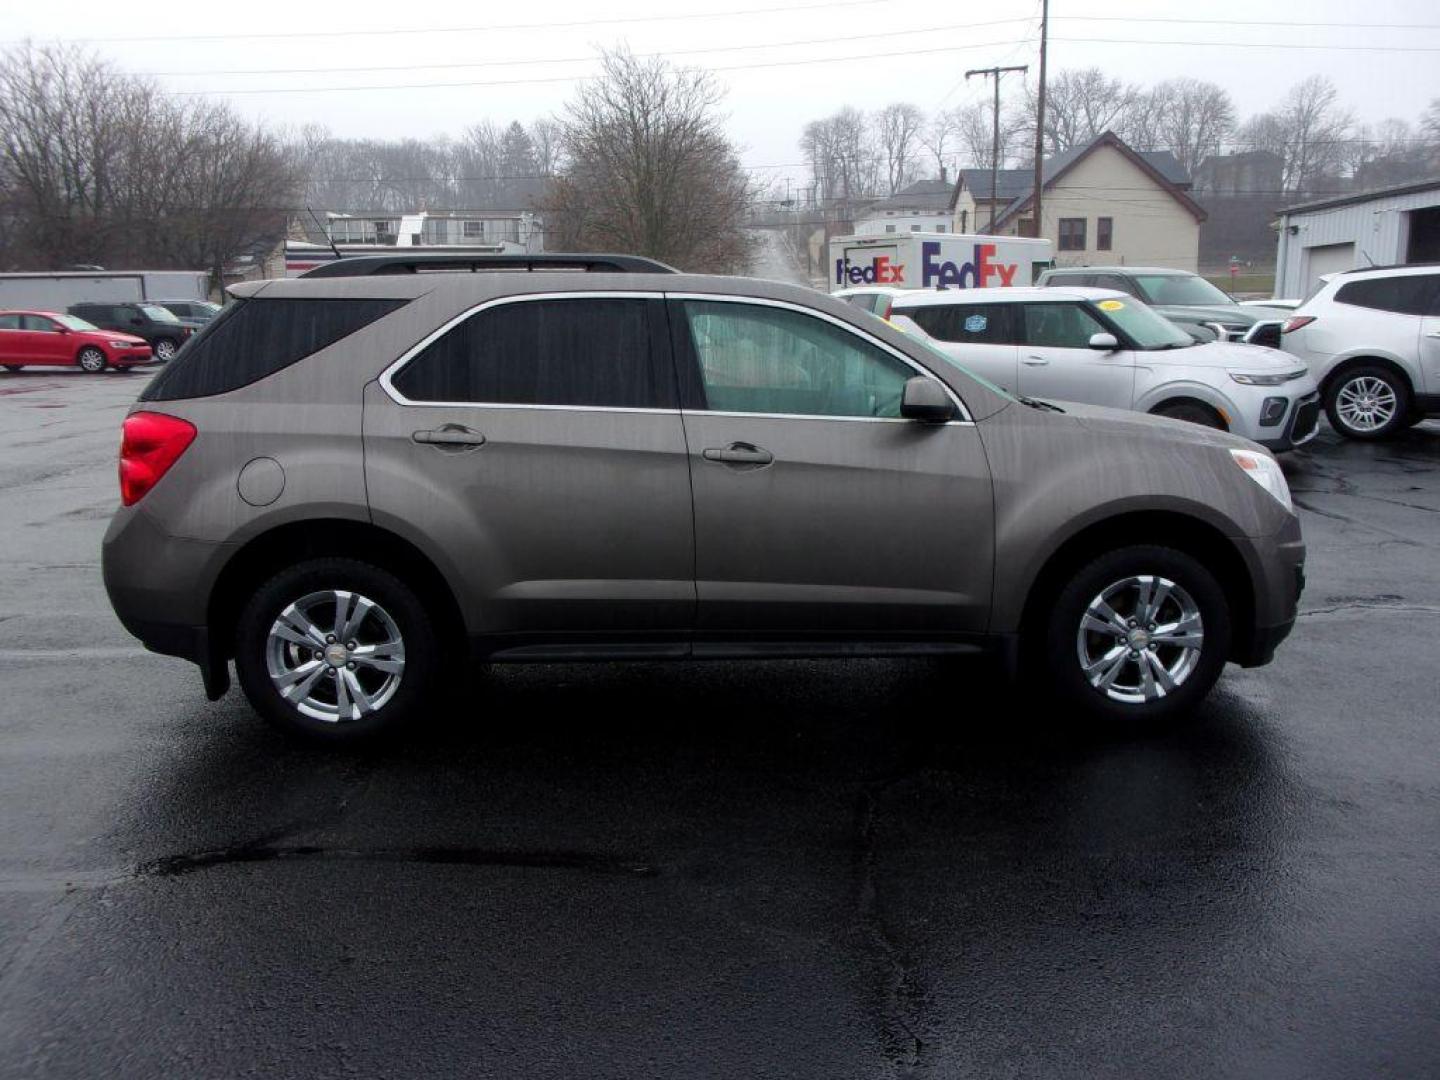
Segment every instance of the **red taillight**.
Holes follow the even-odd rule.
[[[182,419],[160,413],[140,412],[127,417],[123,423],[119,465],[119,476],[122,504],[127,507],[135,504],[149,492],[194,440],[197,430],[194,425]]]
[[[1291,316],[1283,325],[1281,329],[1281,333],[1288,333],[1299,329],[1315,321],[1317,317],[1309,316]]]

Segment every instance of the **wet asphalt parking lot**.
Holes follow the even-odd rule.
[[[1189,723],[1149,738],[1110,740],[1041,714],[983,664],[878,661],[499,668],[489,681],[462,672],[454,712],[400,745],[360,755],[290,746],[253,717],[237,691],[210,705],[190,664],[143,653],[112,617],[99,577],[98,545],[114,502],[118,424],[146,375],[37,372],[0,377],[0,1077],[556,1077],[1422,1077],[1440,1072],[1440,422],[1375,447],[1322,436],[1285,462],[1311,548],[1298,628],[1269,668],[1229,671]]]

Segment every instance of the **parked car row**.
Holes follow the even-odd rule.
[[[0,312],[0,366],[15,372],[27,366],[75,366],[96,374],[110,368],[125,368],[154,360],[169,361],[196,331],[210,321],[222,308],[207,301],[156,301],[140,303],[79,303],[70,306],[67,313],[41,310],[13,310]]]
[[[926,338],[952,358],[1006,388],[1025,395],[1124,407],[1183,419],[1241,433],[1274,450],[1287,450],[1312,438],[1322,406],[1338,433],[1356,439],[1379,439],[1440,413],[1440,269],[1430,265],[1364,269],[1328,276],[1305,302],[1280,300],[1272,306],[1239,304],[1194,274],[1156,269],[1092,267],[1046,271],[1038,288],[916,290],[874,285],[840,290],[835,295]],[[1208,298],[1229,304],[1191,305],[1179,301]],[[1171,301],[1158,307],[1145,303],[1145,295]]]

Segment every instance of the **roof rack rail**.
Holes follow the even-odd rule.
[[[1339,272],[1343,274],[1350,274],[1374,271],[1433,268],[1440,265],[1440,262],[1429,261],[1427,262],[1419,262],[1388,264],[1381,264],[1359,267],[1355,267]]]
[[[457,272],[511,271],[565,271],[636,273],[679,273],[675,268],[646,257],[620,254],[589,254],[550,253],[518,255],[428,252],[402,255],[369,255],[345,257],[307,269],[300,277],[311,278],[355,277],[444,271]]]

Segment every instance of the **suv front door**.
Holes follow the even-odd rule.
[[[1135,370],[1134,353],[1124,348],[1108,351],[1089,348],[1090,337],[1098,333],[1113,333],[1080,302],[1019,304],[1020,340],[1019,392],[1026,396],[1128,409],[1133,405]]]
[[[717,296],[671,296],[671,314],[693,488],[698,616],[697,652],[710,640],[762,637],[820,641],[830,636],[927,637],[986,629],[993,565],[993,517],[990,473],[976,428],[967,419],[932,425],[899,418],[902,385],[924,370],[842,321],[790,304]]]
[[[692,629],[695,609],[692,509],[684,432],[678,407],[663,301],[658,295],[585,293],[506,297],[480,306],[424,340],[365,391],[363,423],[367,489],[374,521],[431,540],[434,556],[451,577],[473,631],[496,639],[494,647],[544,646],[549,632],[590,633],[606,645],[630,635],[658,637],[680,652]]]

